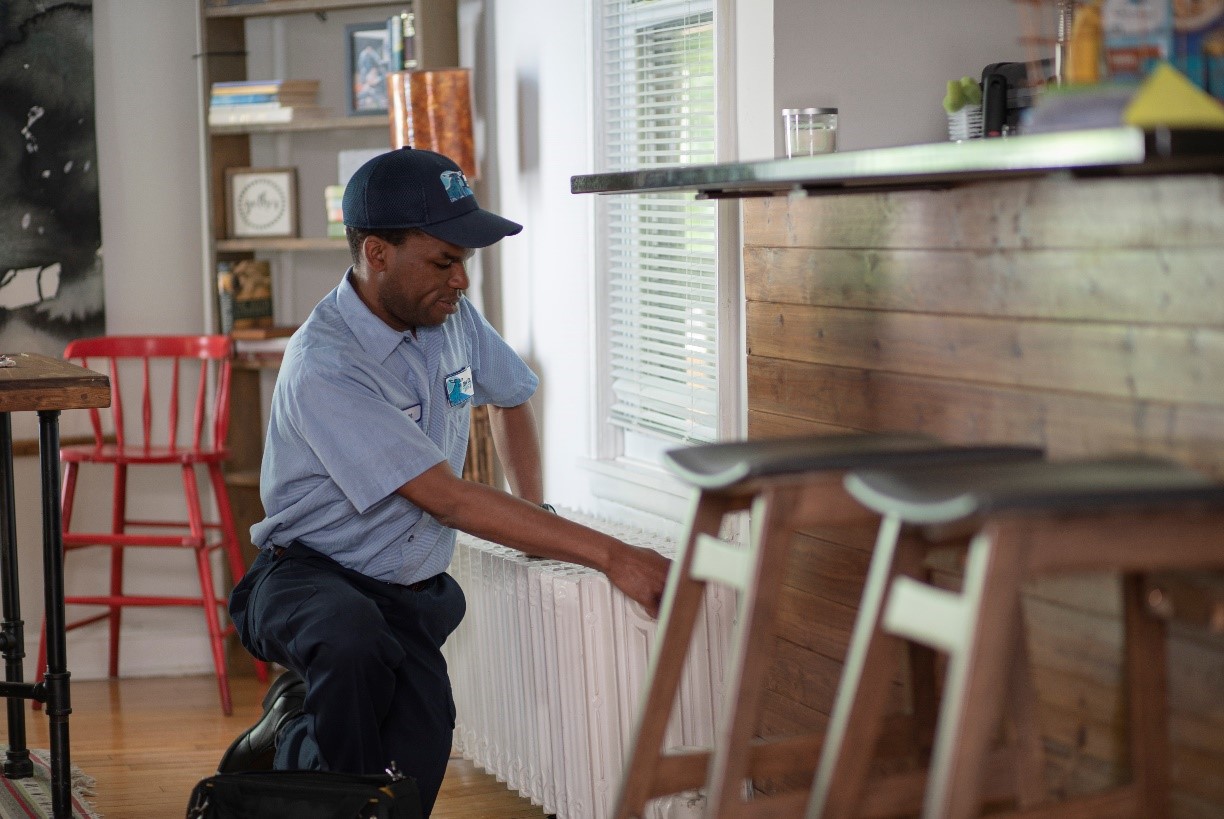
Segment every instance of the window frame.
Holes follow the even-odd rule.
[[[614,398],[609,367],[611,321],[604,300],[609,288],[608,201],[601,195],[595,203],[593,218],[595,285],[592,290],[591,323],[594,334],[592,347],[594,379],[591,424],[591,457],[581,462],[591,478],[590,490],[602,509],[646,525],[670,525],[684,521],[692,491],[663,468],[659,458],[664,450],[683,445],[677,442],[660,442],[651,447],[609,420]],[[743,437],[746,424],[746,386],[740,209],[738,200],[719,200],[715,206],[715,309],[717,332],[717,440]],[[717,162],[735,158],[738,129],[735,100],[737,83],[734,55],[736,0],[712,0],[714,32],[715,150]],[[603,78],[602,16],[605,0],[593,0],[590,33],[594,58],[592,79],[593,157],[600,162],[606,151],[602,124]]]

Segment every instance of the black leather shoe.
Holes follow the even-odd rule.
[[[253,726],[236,738],[223,755],[218,766],[218,773],[272,769],[276,741],[279,731],[289,720],[300,714],[306,690],[305,682],[293,671],[287,671],[273,682],[263,700],[264,714]]]

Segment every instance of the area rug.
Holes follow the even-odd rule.
[[[49,819],[52,815],[52,802],[49,761],[49,752],[41,749],[29,749],[33,767],[33,776],[16,780],[0,777],[0,816],[4,819]],[[72,806],[74,819],[101,819],[84,797],[93,795],[94,780],[73,765],[71,770],[72,788]],[[0,744],[0,760],[7,751],[7,746]]]

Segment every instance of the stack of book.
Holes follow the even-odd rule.
[[[273,326],[272,279],[270,261],[257,259],[242,259],[235,262],[217,261],[218,316],[221,332],[225,333]]]
[[[218,82],[212,84],[209,112],[209,125],[222,125],[270,123],[286,123],[304,119],[326,116],[327,110],[317,105],[319,80],[255,80]]]

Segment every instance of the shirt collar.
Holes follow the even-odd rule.
[[[391,328],[374,314],[362,300],[351,283],[352,266],[346,272],[337,288],[337,305],[340,315],[364,350],[381,362],[387,359],[410,331],[402,333]]]

